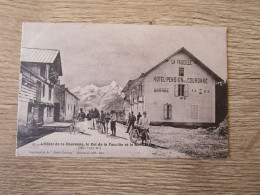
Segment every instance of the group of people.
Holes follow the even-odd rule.
[[[115,111],[113,109],[110,113],[101,111],[101,113],[96,109],[92,109],[86,114],[84,113],[82,108],[80,108],[80,112],[78,115],[78,121],[80,122],[80,126],[79,128],[83,130],[89,129],[93,129],[93,130],[97,129],[97,122],[99,122],[102,126],[102,133],[108,134],[109,127],[109,121],[110,123],[111,135],[116,137],[116,126],[117,116]],[[138,113],[137,118],[132,111],[128,116],[128,120],[127,124],[128,126],[126,133],[130,133],[130,128],[132,129],[136,126],[137,129],[141,131],[145,130],[149,132],[149,127],[150,121],[147,116],[147,114],[144,110],[143,115],[143,117],[140,112]],[[142,140],[142,142],[144,141],[146,140]]]
[[[110,128],[112,132],[111,136],[116,136],[116,120],[117,120],[115,111],[113,109],[110,113],[108,112],[103,112],[102,110],[100,114],[96,108],[93,110],[88,110],[90,111],[86,114],[84,113],[82,108],[80,108],[80,112],[78,115],[78,121],[81,122],[80,125],[80,129],[87,130],[85,129],[90,129],[94,130],[97,129],[97,123],[99,122],[102,126],[102,133],[104,133],[108,134],[108,125],[110,121]]]
[[[138,113],[137,117],[135,116],[133,112],[129,113],[128,120],[128,127],[126,133],[128,133],[130,132],[130,128],[132,128],[133,129],[136,124],[136,128],[143,133],[142,138],[142,145],[146,140],[145,141],[144,131],[148,131],[149,133],[149,128],[150,120],[148,119],[146,111],[144,111],[142,116],[140,112]]]

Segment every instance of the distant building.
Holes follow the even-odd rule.
[[[69,91],[68,88],[65,88],[65,85],[60,85],[59,82],[54,86],[54,121],[70,121],[75,117],[77,116],[78,110],[78,104],[79,98]]]
[[[53,89],[58,80],[59,76],[62,76],[62,69],[60,55],[60,50],[43,49],[25,48],[21,48],[21,57],[20,82],[18,102],[18,127],[22,126],[30,129],[36,126],[40,126],[44,124],[48,124],[54,122],[54,99],[53,97],[54,93]]]
[[[130,106],[128,111],[133,111],[136,116],[140,111],[141,115],[145,111],[147,112],[152,124],[162,124],[178,126],[178,125],[193,126],[201,125],[200,126],[215,124],[215,85],[223,80],[199,60],[184,48],[182,48],[176,52],[148,71],[135,80],[130,80],[122,91],[125,95],[125,100]]]

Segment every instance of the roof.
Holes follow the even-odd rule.
[[[53,63],[57,57],[60,52],[59,50],[50,49],[46,49],[30,48],[21,48],[21,56],[20,61],[24,62],[28,62],[45,63]]]
[[[125,92],[128,91],[129,86],[136,80],[129,80],[128,82],[121,92]]]
[[[67,88],[65,88],[65,85],[61,85],[57,83],[55,85],[62,89],[63,90],[67,92],[77,99],[77,100],[81,100]]]
[[[146,77],[144,76],[146,76],[151,72],[159,67],[163,64],[168,61],[174,56],[179,53],[183,52],[187,54],[190,58],[200,66],[207,72],[217,81],[223,81],[223,79],[222,79],[210,69],[203,63],[187,50],[183,47],[177,51],[161,62],[151,69],[145,73],[140,76]]]
[[[52,64],[55,62],[56,58],[60,58],[60,51],[55,49],[47,49],[31,48],[27,48],[23,47],[22,49],[21,47],[21,54],[20,61],[23,62],[33,63]],[[59,63],[58,62],[59,70],[59,76],[62,76],[63,74],[62,72],[61,59]]]
[[[168,61],[174,56],[179,53],[182,52],[186,53],[188,56],[202,68],[212,76],[216,81],[221,82],[224,80],[222,79],[210,69],[203,63],[192,54],[186,49],[183,47],[171,55],[155,66],[151,69],[146,72],[141,74],[141,76],[136,79],[124,88],[122,92],[126,91],[140,79],[141,79],[145,77],[153,71],[158,68],[163,64]]]

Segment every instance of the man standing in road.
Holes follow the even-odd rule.
[[[87,128],[90,129],[92,128],[92,115],[90,109],[89,112],[86,117],[87,119]]]
[[[127,124],[126,125],[128,126],[130,122],[131,117],[131,113],[129,111],[128,119],[127,120]]]
[[[131,115],[130,120],[127,130],[126,134],[127,132],[128,134],[131,126],[132,130],[134,128],[134,124],[136,120],[136,118],[133,112],[131,112]]]
[[[82,108],[80,108],[80,113],[78,115],[79,127],[80,131],[85,131],[86,129],[85,128],[85,124],[84,120],[86,116],[85,113],[84,113]]]
[[[110,118],[109,114],[107,111],[105,118],[105,131],[107,135],[108,133],[108,125]]]
[[[85,115],[85,113],[84,113],[82,108],[80,108],[80,113],[78,115],[78,119],[80,122],[84,121]]]
[[[96,124],[97,120],[99,117],[99,111],[95,108],[93,112],[92,118],[93,120],[93,129],[96,129]]]
[[[100,121],[102,125],[102,133],[105,133],[106,132],[105,123],[105,113],[104,115],[103,111],[102,109],[100,117]]]
[[[141,116],[140,111],[137,116],[137,124],[138,124],[140,119],[142,115]]]
[[[114,110],[112,110],[111,113],[111,126],[112,136],[116,136],[116,114]]]

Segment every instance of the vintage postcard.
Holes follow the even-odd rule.
[[[220,27],[183,27],[148,25],[60,23],[23,23],[20,62],[20,70],[17,125],[17,156],[78,157],[100,157],[149,158],[228,158],[228,115],[227,92],[227,57],[226,28]]]

